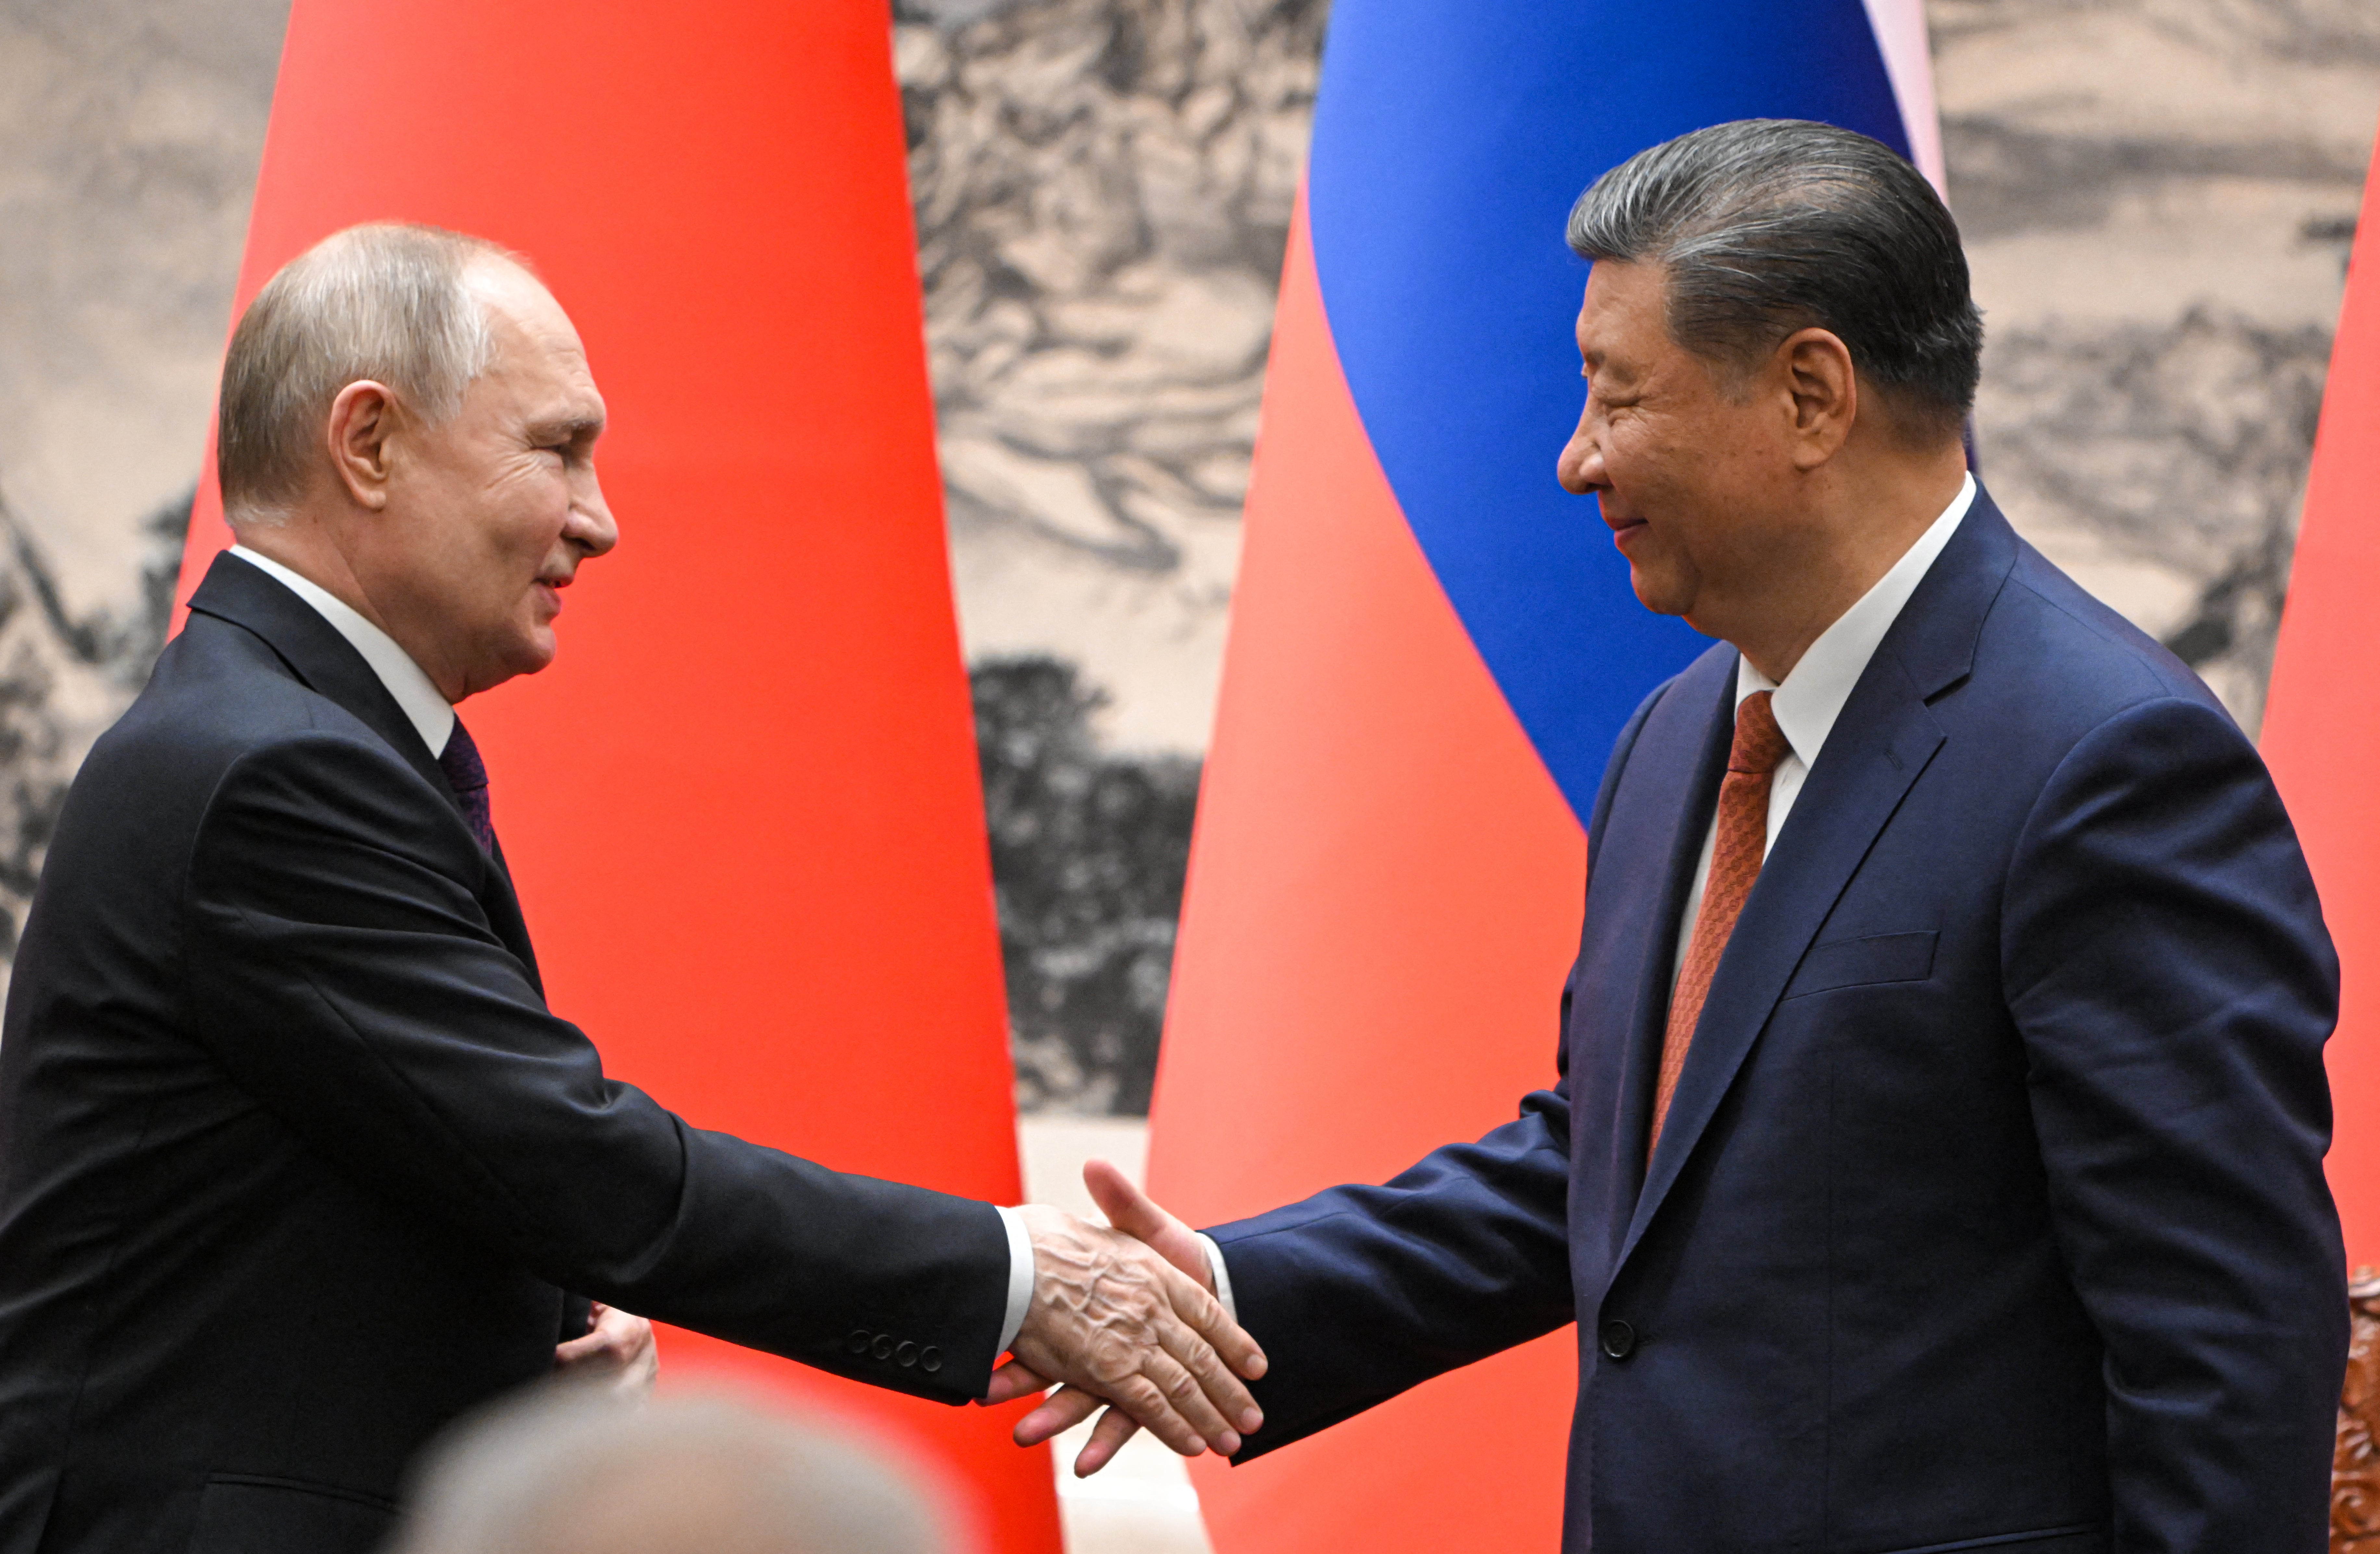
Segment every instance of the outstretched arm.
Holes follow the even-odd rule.
[[[1564,1089],[1528,1096],[1520,1118],[1478,1141],[1441,1147],[1384,1185],[1347,1185],[1216,1231],[1241,1320],[1274,1352],[1254,1396],[1271,1422],[1237,1456],[1257,1455],[1318,1431],[1435,1376],[1551,1331],[1573,1319],[1567,1243],[1568,1110]],[[1085,1173],[1095,1197],[1114,1223],[1146,1232],[1177,1268],[1204,1278],[1204,1253],[1193,1232],[1108,1168]],[[1019,1423],[1017,1439],[1030,1445],[1087,1418],[1098,1403],[1077,1392],[1060,1392]],[[1111,1415],[1075,1463],[1078,1475],[1098,1471],[1133,1432]],[[1007,1371],[995,1378],[995,1397],[1016,1397],[1045,1383],[1040,1375]]]
[[[474,892],[486,863],[444,799],[383,747],[332,732],[287,741],[246,756],[220,783],[190,857],[185,901],[192,1001],[200,1038],[254,1100],[358,1183],[446,1224],[555,1286],[864,1380],[956,1403],[982,1395],[1003,1332],[1013,1255],[1002,1216],[987,1204],[852,1174],[685,1123],[632,1087],[609,1079],[586,1036],[548,1011],[527,969],[492,930]],[[1099,1390],[1184,1449],[1229,1441],[1251,1402],[1214,1350],[1260,1369],[1255,1349],[1206,1294],[1134,1241],[1049,1212],[1035,1223],[1036,1289],[1016,1348],[1061,1379]]]

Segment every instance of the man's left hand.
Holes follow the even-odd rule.
[[[586,1335],[557,1346],[554,1368],[573,1380],[603,1383],[613,1395],[625,1399],[640,1399],[650,1392],[658,1374],[658,1352],[651,1326],[645,1318],[595,1302],[590,1308],[590,1329]]]

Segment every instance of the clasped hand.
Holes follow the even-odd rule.
[[[1263,1416],[1241,1380],[1261,1378],[1268,1363],[1257,1345],[1224,1311],[1214,1294],[1203,1250],[1187,1226],[1160,1208],[1108,1162],[1095,1159],[1085,1166],[1084,1182],[1114,1229],[1089,1224],[1054,1208],[1028,1205],[1023,1211],[1034,1251],[1036,1290],[1010,1360],[993,1375],[986,1403],[1000,1403],[1063,1384],[1016,1425],[1013,1437],[1021,1447],[1040,1444],[1106,1407],[1107,1411],[1075,1463],[1077,1475],[1095,1474],[1143,1426],[1180,1454],[1195,1456],[1209,1446],[1227,1456],[1239,1451],[1242,1436],[1259,1427]]]

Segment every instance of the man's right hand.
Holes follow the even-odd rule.
[[[1208,1292],[1147,1244],[1122,1232],[1088,1224],[1050,1207],[1026,1206],[1022,1210],[1034,1254],[1036,1288],[1013,1349],[1018,1366],[997,1374],[989,1402],[1002,1402],[1054,1380],[1105,1400],[1184,1456],[1197,1454],[1209,1445],[1226,1456],[1238,1451],[1243,1434],[1260,1427],[1261,1414],[1241,1380],[1264,1375],[1266,1357]],[[1020,1367],[1031,1379],[1009,1374]]]

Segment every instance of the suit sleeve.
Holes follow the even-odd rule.
[[[1244,1462],[1329,1427],[1438,1375],[1559,1329],[1574,1319],[1567,1232],[1571,1123],[1567,1033],[1577,970],[1561,993],[1557,1087],[1524,1098],[1517,1120],[1474,1142],[1442,1147],[1383,1186],[1342,1186],[1257,1218],[1214,1229],[1241,1321],[1265,1346],[1272,1367],[1253,1388],[1268,1420],[1233,1461]],[[1646,697],[1618,737],[1589,818],[1590,868],[1618,779],[1649,714],[1671,681]]]
[[[1332,1425],[1429,1378],[1560,1328],[1573,1318],[1566,1237],[1569,1118],[1566,1087],[1527,1096],[1518,1119],[1476,1141],[1440,1148],[1383,1185],[1336,1186],[1302,1202],[1211,1231],[1228,1264],[1239,1320],[1265,1348],[1272,1368],[1251,1388],[1267,1418],[1233,1461],[1242,1463]]]
[[[549,1281],[625,1308],[874,1383],[954,1402],[981,1393],[995,1356],[1010,1274],[1007,1235],[991,1206],[850,1174],[685,1123],[636,1088],[606,1078],[586,1036],[548,1012],[524,967],[492,933],[470,886],[485,864],[443,795],[384,750],[329,735],[279,744],[243,757],[218,785],[192,851],[184,900],[191,1025],[237,1082],[309,1144],[365,1184],[482,1243]],[[902,1366],[851,1344],[854,1334],[880,1334],[936,1363]]]
[[[2026,1046],[2031,1099],[2057,1231],[2079,1294],[2104,1342],[2113,1547],[2119,1552],[2316,1550],[2325,1547],[2332,1440],[2347,1339],[2340,1234],[2322,1168],[2331,1121],[2322,1048],[2335,1022],[2338,971],[2309,874],[2277,795],[2247,738],[2212,707],[2173,698],[2133,706],[2082,739],[2046,785],[2020,839],[2004,895],[2003,965],[2010,1006]]]

